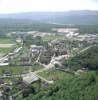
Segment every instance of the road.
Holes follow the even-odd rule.
[[[36,75],[37,77],[46,82],[49,84],[53,84],[55,82],[51,81],[50,81],[38,75]]]
[[[36,75],[39,78],[49,83],[49,81],[44,78],[40,76],[37,75],[39,73],[48,70],[52,68],[55,67],[55,64],[62,65],[61,62],[59,60],[61,60],[61,59],[68,59],[70,57],[70,55],[62,55],[57,57],[55,57],[55,55],[52,56],[50,63],[48,65],[42,64],[42,63],[38,62],[41,54],[39,54],[37,61],[38,64],[42,65],[44,68],[34,72],[32,72],[32,74],[31,74],[31,67],[28,74],[20,74],[20,75],[5,76],[5,75],[0,76],[0,78],[17,78],[17,77],[27,77],[28,76],[28,78],[30,78],[30,75],[32,76],[32,75]],[[89,48],[91,48],[92,46],[89,46],[85,48],[79,52],[79,54],[89,49]],[[30,75],[29,74],[30,74]]]
[[[81,50],[79,53],[80,54],[84,52],[90,48],[94,46],[95,45],[90,45],[92,46],[89,46]]]

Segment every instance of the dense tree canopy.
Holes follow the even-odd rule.
[[[25,100],[97,100],[98,98],[98,94],[97,96],[98,90],[98,84],[97,75],[93,72],[89,72],[91,73],[84,74],[80,76],[76,76],[66,79],[61,80],[56,83],[57,84],[52,85],[45,89],[43,89],[39,92],[37,94],[31,95],[26,98],[22,99]],[[18,98],[17,100],[22,100]]]
[[[98,25],[97,24],[93,25],[75,25],[71,26],[67,25],[69,26],[65,25],[61,25],[57,24],[59,25],[53,24],[51,24],[43,22],[35,21],[24,19],[0,19],[0,34],[2,34],[15,31],[16,32],[21,31],[22,32],[33,31],[48,32],[52,32],[51,29],[54,28],[61,28],[59,27],[64,28],[68,28],[66,27],[70,28],[68,27],[75,28],[73,27],[77,28],[76,27],[80,29],[80,33],[84,33],[82,34],[87,33],[89,34],[90,32],[91,34],[94,33],[92,34],[97,33],[98,33]]]
[[[82,68],[86,68],[92,70],[97,70],[98,68],[98,45],[96,46],[92,46],[94,47],[88,48],[90,49],[86,51],[77,55],[66,62],[65,63],[64,65],[67,67],[71,67],[69,68],[74,69],[76,70]]]
[[[44,40],[43,42],[42,37],[38,36],[34,37],[31,35],[27,35],[23,37],[23,41],[24,45],[28,46],[29,48],[29,46],[34,44],[35,45],[44,45]]]

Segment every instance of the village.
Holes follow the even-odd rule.
[[[14,42],[9,41],[12,43],[8,43],[8,40],[6,43],[0,42],[0,50],[1,48],[2,52],[0,52],[0,97],[5,98],[9,98],[6,100],[12,100],[18,96],[16,95],[22,94],[26,96],[30,94],[26,93],[28,94],[25,94],[26,91],[24,90],[26,89],[32,85],[36,90],[34,91],[38,91],[40,84],[40,89],[41,87],[43,88],[47,87],[50,84],[54,84],[55,82],[56,81],[61,79],[66,73],[74,74],[79,74],[75,72],[71,72],[69,68],[64,68],[66,67],[62,64],[71,57],[83,52],[89,48],[93,45],[97,45],[95,44],[98,43],[98,34],[80,34],[79,29],[77,28],[52,28],[52,33],[41,32],[37,31],[25,32],[12,32],[8,33],[8,37]],[[37,84],[36,86],[33,84]],[[82,72],[82,71],[83,70],[79,71]],[[8,49],[7,51],[5,50]],[[61,72],[64,71],[66,72]],[[8,92],[9,90],[9,94]]]

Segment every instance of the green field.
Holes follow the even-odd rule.
[[[62,35],[47,35],[43,37],[43,41],[51,41],[57,39],[63,39],[65,37]]]
[[[10,53],[8,52],[13,51],[14,48],[16,48],[15,40],[14,42],[12,39],[8,38],[0,38],[0,44],[4,45],[2,44],[6,45],[7,44],[15,44],[11,47],[5,47],[7,46],[3,47],[0,47],[0,54]]]
[[[14,41],[12,39],[8,38],[0,38],[0,44],[9,44],[7,43],[12,44]]]
[[[32,71],[40,70],[40,69],[44,68],[44,67],[38,64],[34,64],[33,66],[32,64]]]
[[[0,54],[10,53],[9,52],[13,49],[11,48],[0,48]]]
[[[66,79],[70,77],[72,77],[72,75],[68,73],[60,71],[56,71],[58,70],[54,71],[45,71],[37,74],[49,80],[51,80],[53,78],[57,77],[58,79],[62,79],[66,78]]]
[[[28,71],[28,67],[20,66],[2,66],[4,67],[0,67],[0,73],[1,75],[3,71],[12,71],[12,75],[13,74],[15,75],[20,74],[24,72],[27,72]]]
[[[4,48],[0,48],[0,54],[5,54],[11,52],[13,52],[14,49],[18,47],[17,46],[16,44],[11,47]]]

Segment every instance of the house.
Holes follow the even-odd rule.
[[[14,51],[14,55],[15,54],[19,53],[22,48],[23,47],[18,47],[20,48],[16,48]]]
[[[25,74],[25,76],[23,78],[23,82],[27,84],[30,84],[39,80],[39,78],[32,72]]]
[[[8,66],[10,64],[8,63],[0,63],[0,66]]]
[[[18,47],[20,48],[17,48],[12,52],[8,54],[8,58],[11,60],[12,60],[20,55],[20,50],[21,52],[22,47]]]
[[[12,75],[12,71],[8,70],[5,70],[4,73],[6,76],[11,76]]]
[[[33,51],[33,49],[40,50],[46,49],[42,46],[32,45],[30,47]]]
[[[9,60],[13,60],[14,58],[14,53],[9,53],[8,56],[9,56]]]
[[[2,79],[0,79],[0,84],[4,84],[4,80]]]
[[[26,66],[30,66],[31,64],[30,65],[30,61],[29,57],[24,57],[26,56],[22,57],[18,60],[18,64],[21,65]]]
[[[53,28],[52,31],[56,32],[60,32],[59,33],[61,32],[63,33],[74,32],[78,32],[80,30],[77,28]]]
[[[0,58],[0,63],[8,62],[8,55],[6,55]]]
[[[40,52],[45,51],[45,47],[41,46],[33,45],[30,46],[30,50],[32,54],[32,56],[33,56],[40,53]]]

